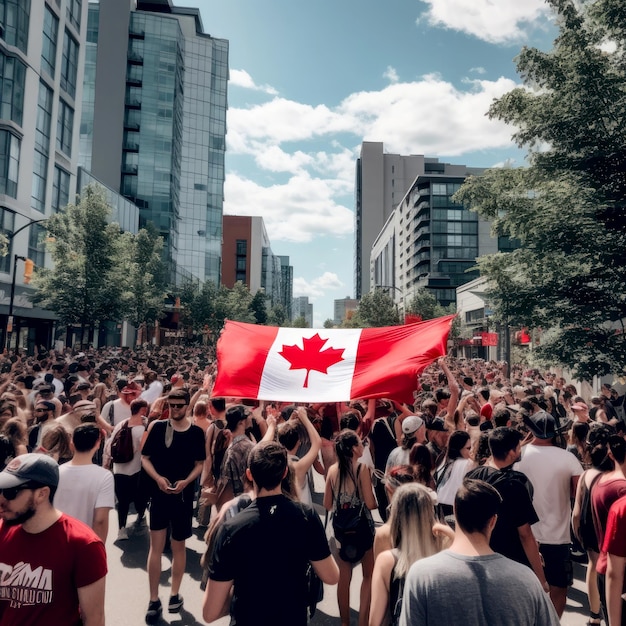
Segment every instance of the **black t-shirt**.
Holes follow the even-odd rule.
[[[527,486],[528,479],[522,474],[510,468],[498,470],[488,466],[481,466],[467,473],[468,478],[479,479],[491,484],[499,493],[502,498],[502,502],[498,514],[498,518],[491,537],[490,546],[494,551],[525,565],[530,566],[519,536],[518,528],[527,523],[532,525],[539,520],[532,503]]]
[[[369,436],[374,446],[374,462],[375,468],[384,472],[387,460],[391,451],[397,447],[397,443],[394,432],[394,420],[389,417],[384,417],[376,420],[371,431]]]
[[[167,448],[165,444],[165,437],[167,425],[167,420],[155,422],[145,441],[142,454],[148,457],[158,474],[168,479],[172,484],[179,480],[184,480],[191,473],[197,461],[204,461],[206,457],[204,432],[199,426],[191,425],[187,430],[180,432],[174,430],[171,446]],[[194,491],[194,484],[192,483],[185,488],[185,493]]]
[[[234,593],[231,612],[237,626],[307,626],[306,572],[308,561],[321,561],[330,555],[325,533],[318,515],[309,506],[292,501],[282,495],[257,498],[250,506],[223,525],[217,537],[209,575],[210,579],[218,581],[234,581]]]

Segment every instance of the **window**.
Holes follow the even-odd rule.
[[[433,183],[432,186],[432,194],[435,195],[440,195],[444,196],[447,195],[447,187],[445,183]]]
[[[247,240],[237,240],[236,245],[236,252],[237,256],[242,256],[240,255],[246,256],[247,254]]]
[[[17,198],[17,192],[18,176],[20,153],[20,141],[16,136],[5,130],[0,130],[0,194],[5,194],[14,198]]]
[[[73,127],[74,110],[61,99],[59,101],[59,107],[57,127],[57,136],[56,145],[57,149],[62,151],[69,156],[71,156],[71,152]]]
[[[5,119],[9,119],[21,126],[22,124],[24,97],[24,87],[26,68],[24,64],[17,58],[0,53],[0,118]]]
[[[40,82],[39,88],[37,116],[35,136],[35,147],[46,155],[49,155],[49,149],[51,125],[52,103],[52,91],[44,83]]]
[[[37,149],[34,152],[33,173],[32,180],[31,203],[32,208],[42,213],[45,213],[45,196],[47,179],[48,157]]]
[[[58,19],[46,4],[45,11],[42,50],[41,68],[50,75],[54,79],[55,73],[58,27]]]
[[[82,0],[67,0],[67,9],[66,11],[67,19],[75,28],[80,33],[80,24],[82,8]]]
[[[28,256],[34,263],[38,267],[44,267],[45,251],[44,240],[46,229],[39,224],[34,224],[30,226],[29,233]]]
[[[0,272],[9,273],[10,271],[10,266],[12,255],[12,242],[11,235],[13,234],[15,221],[15,213],[9,209],[0,208],[0,232],[8,237],[9,237],[9,246],[8,253],[5,257],[0,257]]]
[[[75,97],[77,73],[78,61],[78,44],[66,29],[64,37],[61,73],[61,87],[73,98]]]
[[[53,193],[51,201],[51,207],[53,212],[57,212],[68,204],[69,200],[70,182],[70,174],[64,170],[57,166],[55,166],[53,184]]]
[[[0,0],[0,22],[3,26],[3,37],[5,42],[20,49],[25,54],[27,54],[28,35],[30,8],[31,0]]]

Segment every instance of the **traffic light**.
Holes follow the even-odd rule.
[[[34,267],[34,263],[33,260],[27,258],[24,262],[24,284],[30,284]]]

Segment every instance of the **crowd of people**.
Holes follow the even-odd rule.
[[[335,585],[341,625],[350,625],[350,587],[355,566],[362,567],[358,626],[458,623],[495,624],[557,624],[565,608],[568,587],[573,583],[572,558],[586,559],[590,624],[626,624],[623,595],[626,590],[626,454],[624,396],[608,383],[594,396],[581,395],[581,389],[555,374],[478,360],[441,358],[417,377],[413,405],[386,399],[304,405],[212,396],[217,364],[204,348],[146,347],[132,350],[115,348],[2,356],[0,369],[0,624],[104,624],[106,547],[112,508],[116,510],[116,542],[126,542],[149,531],[146,623],[158,623],[164,609],[160,599],[161,555],[171,549],[172,567],[167,612],[180,613],[185,602],[179,590],[186,570],[186,544],[194,525],[206,526],[203,616],[208,623],[230,613],[235,624],[305,625],[320,598],[322,584]],[[324,492],[316,494],[314,474],[324,478]]]

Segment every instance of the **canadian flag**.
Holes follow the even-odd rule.
[[[333,402],[364,398],[389,398],[411,403],[416,385],[416,377],[424,368],[446,352],[448,334],[454,314],[435,319],[408,325],[366,329],[304,329],[271,327],[227,321],[217,345],[217,376],[212,396],[295,402]]]

